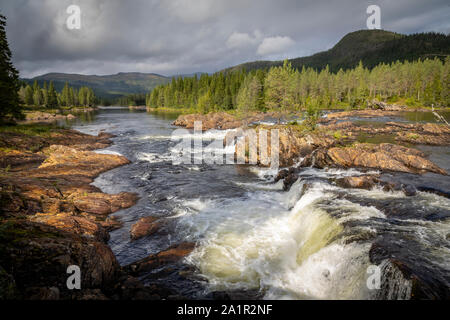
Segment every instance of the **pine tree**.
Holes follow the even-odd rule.
[[[19,74],[13,65],[11,59],[12,56],[9,47],[6,35],[6,17],[0,14],[0,121],[2,121],[9,117],[13,119],[23,119],[23,115],[21,111],[21,105],[19,95],[18,93],[20,88],[19,78]]]
[[[49,85],[48,92],[48,96],[47,107],[50,108],[57,108],[58,106],[58,98],[56,90],[55,90],[53,82],[51,81]]]
[[[448,56],[445,61],[445,63],[442,69],[441,76],[442,87],[441,96],[441,101],[444,106],[450,106],[450,56]]]
[[[85,87],[81,87],[79,91],[78,96],[79,105],[82,106],[86,106],[87,102],[87,97]]]
[[[44,99],[44,103],[43,103],[45,107],[48,107],[48,100],[49,102],[48,95],[48,91],[47,82],[44,82],[43,88],[42,91]]]
[[[42,106],[44,102],[44,98],[42,92],[43,91],[39,88],[34,91],[33,96],[34,105],[37,106]]]
[[[73,87],[70,87],[69,94],[69,100],[68,102],[69,106],[75,106],[75,96]]]
[[[252,112],[257,110],[260,103],[261,96],[262,90],[262,86],[258,77],[249,74],[241,87],[237,96],[237,110],[240,117],[244,119],[248,119]]]
[[[70,89],[68,83],[66,82],[64,87],[61,93],[61,105],[64,106],[68,107],[71,104],[69,103],[70,97]]]
[[[27,85],[25,89],[25,101],[24,99],[25,104],[29,106],[33,105],[34,101],[33,100],[33,90],[31,86],[29,85]]]
[[[280,122],[282,116],[296,109],[295,98],[295,80],[294,76],[295,72],[290,63],[286,60],[282,67],[275,67],[270,70],[267,76],[265,86],[266,93],[265,98],[266,107],[270,110],[278,112],[279,114],[278,122]]]

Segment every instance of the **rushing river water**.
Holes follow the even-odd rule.
[[[409,297],[414,283],[403,276],[386,258],[394,259],[416,276],[425,287],[444,298],[449,298],[450,276],[450,199],[435,194],[419,191],[415,196],[407,197],[402,191],[388,192],[377,189],[371,191],[339,188],[333,182],[333,178],[363,174],[357,170],[317,169],[307,168],[302,171],[301,177],[288,192],[283,191],[282,182],[273,183],[275,171],[255,167],[232,165],[172,165],[170,151],[176,143],[171,140],[171,133],[177,128],[170,124],[177,115],[130,112],[126,108],[100,112],[88,121],[77,122],[73,128],[91,134],[96,134],[102,130],[115,134],[114,145],[100,152],[121,154],[131,160],[132,164],[103,173],[94,184],[110,194],[125,191],[138,193],[142,198],[136,206],[115,214],[125,225],[111,234],[110,246],[123,266],[182,242],[197,242],[196,248],[183,262],[183,278],[179,269],[165,273],[166,279],[159,279],[157,270],[145,280],[150,283],[161,281],[175,288],[187,297],[202,298],[214,291],[243,292],[245,297],[273,299],[395,299]],[[141,218],[147,216],[161,217],[164,221],[163,230],[154,235],[130,242],[129,228]],[[387,179],[405,180],[419,187],[449,191],[449,178],[431,174],[420,177],[411,175],[383,175]],[[448,148],[423,147],[441,167],[450,169]],[[367,285],[368,269],[372,265],[379,265],[382,272],[381,290],[370,290]],[[225,136],[225,132],[211,131],[208,136]]]

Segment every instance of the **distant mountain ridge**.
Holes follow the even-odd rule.
[[[336,72],[341,68],[345,69],[354,68],[361,60],[366,67],[371,68],[383,62],[390,63],[398,60],[402,61],[406,60],[410,61],[425,58],[444,57],[450,55],[450,35],[435,33],[423,33],[407,35],[381,30],[360,30],[346,35],[330,50],[317,53],[311,56],[297,58],[289,60],[294,68],[311,67],[319,70],[324,68],[328,65],[331,71]],[[76,88],[83,86],[88,86],[92,88],[97,96],[104,99],[114,99],[126,95],[140,93],[147,93],[157,86],[170,82],[172,78],[153,73],[144,73],[134,72],[126,73],[122,72],[114,75],[85,75],[58,73],[50,73],[30,79],[21,79],[31,85],[36,79],[41,86],[45,82],[53,81],[56,89],[60,92],[66,82]],[[223,73],[245,69],[248,71],[282,65],[283,61],[256,61],[242,64],[222,70]],[[201,72],[196,73],[175,75],[174,78],[200,76]]]
[[[354,68],[361,60],[366,67],[371,68],[381,63],[390,63],[398,60],[402,61],[406,60],[411,61],[426,58],[442,57],[450,55],[450,36],[438,33],[422,33],[409,35],[405,35],[393,32],[381,30],[360,30],[346,35],[330,50],[317,53],[311,56],[292,59],[289,60],[294,68],[300,69],[304,66],[320,70],[324,68],[328,65],[331,71],[336,72],[341,68],[345,69]],[[248,71],[282,65],[283,61],[255,61],[241,64],[222,71],[228,72],[245,69]]]
[[[122,72],[114,75],[102,75],[104,76],[92,75],[69,74],[63,73],[50,73],[30,79],[21,79],[24,81],[31,84],[36,80],[42,86],[44,82],[48,82],[53,81],[57,91],[61,90],[67,81],[72,86],[78,88],[84,86],[92,87],[98,97],[106,99],[114,99],[125,95],[139,93],[146,93],[159,85],[168,83],[172,78],[153,73],[142,73],[136,72],[124,73]]]

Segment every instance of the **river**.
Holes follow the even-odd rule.
[[[424,287],[449,299],[450,275],[450,199],[436,194],[418,191],[415,196],[407,197],[402,191],[386,192],[377,188],[371,191],[339,188],[332,182],[334,178],[363,173],[355,169],[348,170],[307,168],[302,171],[301,177],[288,192],[283,191],[282,181],[273,184],[275,171],[255,167],[232,165],[172,165],[170,151],[176,143],[170,140],[177,114],[132,112],[127,109],[116,108],[111,110],[101,110],[94,116],[74,122],[73,128],[89,134],[98,134],[102,129],[115,135],[113,146],[99,152],[122,154],[130,160],[131,164],[106,172],[93,182],[106,193],[137,192],[141,198],[137,205],[114,214],[125,224],[122,228],[111,232],[110,246],[123,266],[182,242],[196,242],[196,248],[176,270],[156,270],[143,279],[150,284],[165,283],[190,298],[204,298],[217,291],[240,292],[240,297],[270,299],[399,299],[409,297],[414,283],[402,275],[386,258],[394,259],[419,278]],[[164,218],[164,229],[154,235],[134,241],[130,240],[129,230],[139,219],[148,216]],[[420,177],[411,175],[391,175],[384,178],[410,181],[418,185],[446,191],[450,189],[449,178],[431,174]],[[450,170],[449,148],[423,147],[441,167]],[[367,284],[369,265],[379,265],[382,274],[381,289],[369,289]],[[212,131],[209,136],[224,136],[226,132]]]

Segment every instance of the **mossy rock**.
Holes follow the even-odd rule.
[[[13,277],[9,274],[0,266],[0,300],[9,300],[16,299],[18,294],[15,282]]]

